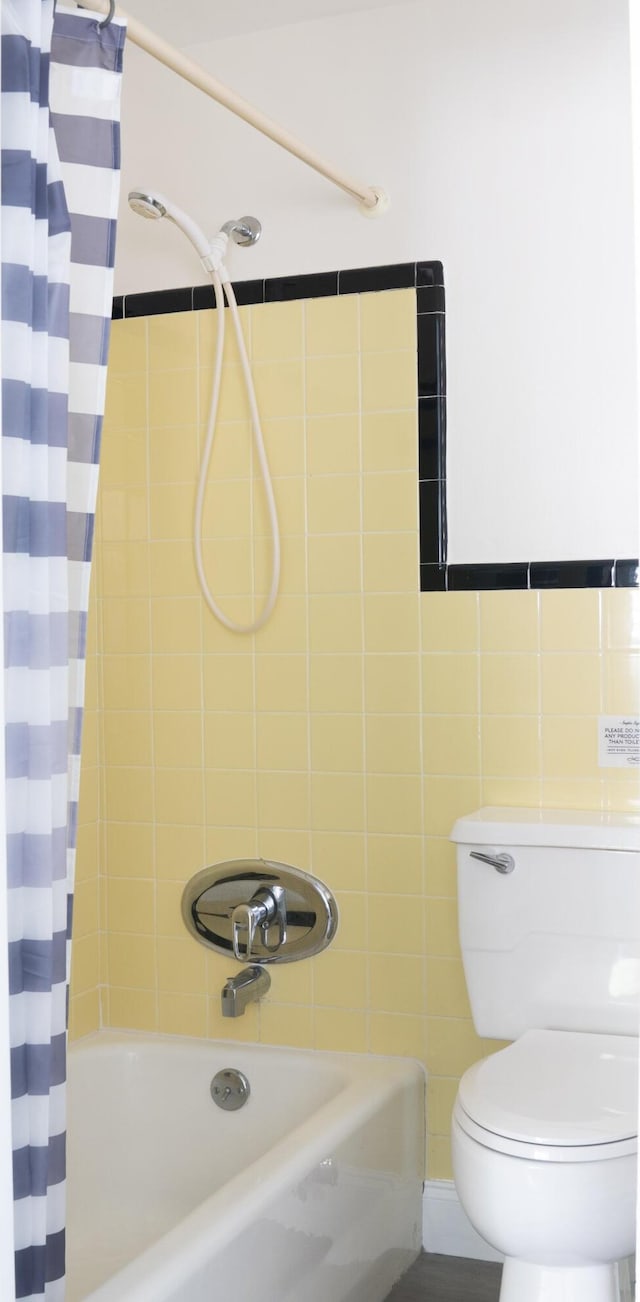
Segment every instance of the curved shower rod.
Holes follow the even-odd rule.
[[[305,144],[262,113],[239,95],[173,46],[119,7],[115,14],[126,22],[129,39],[139,47],[306,164],[358,201],[361,211],[368,216],[379,215],[388,209],[389,199],[384,190],[374,186],[365,186],[335,168],[309,148]],[[82,9],[106,15],[108,21],[113,15],[113,0],[82,0]]]

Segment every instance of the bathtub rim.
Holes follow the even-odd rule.
[[[122,1047],[136,1043],[231,1050],[235,1048],[259,1054],[261,1050],[311,1062],[319,1057],[332,1059],[355,1072],[355,1077],[258,1158],[250,1163],[86,1297],[86,1302],[117,1302],[125,1295],[127,1302],[148,1302],[150,1288],[161,1286],[158,1297],[181,1284],[186,1239],[192,1269],[202,1268],[213,1253],[253,1223],[263,1204],[302,1180],[312,1169],[385,1105],[399,1088],[419,1090],[421,1103],[419,1113],[421,1148],[424,1153],[426,1070],[419,1060],[402,1057],[295,1048],[149,1032],[104,1029],[81,1038],[69,1047],[73,1056],[101,1046]],[[425,1175],[423,1157],[415,1178],[423,1186]]]

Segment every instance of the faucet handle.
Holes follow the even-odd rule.
[[[231,915],[232,927],[232,943],[234,956],[240,961],[250,958],[258,919],[257,920],[255,907],[250,903],[241,903],[234,908]],[[240,931],[246,931],[246,943],[243,951],[240,942]]]

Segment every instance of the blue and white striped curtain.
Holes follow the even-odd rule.
[[[124,28],[118,20],[101,29],[95,16],[45,0],[1,0],[2,328],[2,497],[5,673],[4,684],[11,1056],[13,1112],[16,1297],[60,1300],[64,1298],[65,1178],[65,1072],[69,958],[88,594],[110,316],[119,178],[119,104]]]

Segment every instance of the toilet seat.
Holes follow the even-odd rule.
[[[454,1115],[457,1122],[471,1138],[496,1151],[539,1160],[568,1161],[589,1161],[625,1155],[637,1151],[638,1043],[635,1037],[559,1031],[535,1030],[526,1032],[516,1043],[472,1066],[461,1079]]]

